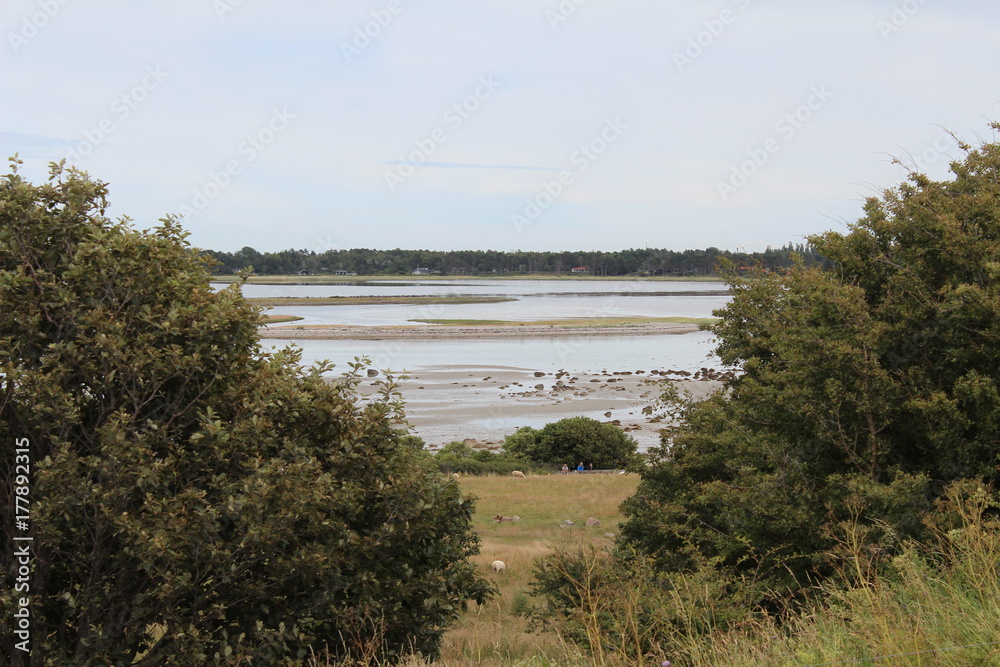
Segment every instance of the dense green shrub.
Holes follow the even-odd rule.
[[[512,458],[501,452],[493,452],[487,449],[475,449],[459,440],[445,446],[434,455],[433,459],[440,471],[447,474],[456,473],[474,475],[509,474],[516,469],[525,472],[532,470],[538,471],[537,467],[521,459]]]
[[[948,483],[965,477],[993,484],[1000,481],[1000,220],[1000,143],[985,143],[952,165],[953,180],[937,182],[913,173],[908,182],[866,202],[864,216],[845,233],[830,232],[810,239],[817,251],[833,263],[831,271],[799,266],[782,273],[759,272],[730,278],[733,297],[712,328],[719,341],[717,353],[725,363],[743,368],[723,392],[683,410],[686,423],[662,443],[636,494],[626,502],[620,544],[654,557],[663,572],[687,571],[698,565],[691,552],[755,580],[761,601],[780,609],[816,582],[838,572],[834,547],[846,540],[861,540],[865,548],[885,559],[898,551],[901,540],[927,538],[923,516]]]
[[[79,173],[53,166],[50,182],[36,187],[19,177],[16,164],[0,185],[0,442],[26,442],[30,451],[31,601],[31,665],[273,664],[329,650],[332,659],[358,650],[384,656],[417,650],[433,655],[443,630],[467,600],[483,601],[490,590],[468,560],[479,547],[471,526],[472,505],[397,430],[401,410],[390,380],[374,400],[362,400],[356,390],[361,363],[332,383],[322,378],[323,366],[303,373],[296,350],[265,354],[257,343],[259,312],[244,301],[237,286],[216,293],[209,286],[205,262],[185,245],[185,235],[172,219],[145,233],[105,218],[107,188]],[[18,603],[11,575],[18,570],[12,548],[0,549],[0,616],[10,620]],[[13,545],[13,455],[0,456],[3,543]],[[23,660],[4,631],[0,653]]]
[[[995,631],[1000,624],[1000,525],[996,518],[999,497],[984,486],[964,481],[950,485],[925,517],[931,537],[924,543],[906,542],[892,559],[874,568],[879,559],[863,540],[842,540],[832,552],[837,568],[854,572],[852,586],[825,585],[817,589],[800,612],[773,616],[755,610],[757,595],[752,573],[738,574],[717,561],[703,561],[695,549],[690,554],[696,565],[687,571],[663,572],[651,557],[618,553],[617,558],[597,551],[558,552],[536,562],[532,592],[544,601],[531,612],[534,620],[589,650],[601,664],[658,664],[666,658],[674,664],[709,665],[780,665],[866,663],[907,654],[946,664],[993,664],[1000,653]],[[844,535],[862,535],[869,527],[859,520],[844,526]]]
[[[616,426],[585,417],[570,417],[548,424],[540,430],[524,427],[505,439],[504,450],[508,455],[542,463],[566,464],[573,468],[580,462],[591,464],[598,469],[626,468],[637,464],[637,442]]]

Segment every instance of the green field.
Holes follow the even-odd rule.
[[[530,632],[528,619],[514,613],[540,603],[529,595],[534,560],[558,549],[609,548],[613,540],[607,533],[615,533],[621,518],[618,508],[621,502],[635,491],[639,481],[638,475],[589,474],[583,475],[572,474],[531,476],[524,479],[503,476],[463,477],[459,481],[463,493],[478,497],[473,525],[481,540],[480,554],[472,560],[494,583],[500,594],[484,606],[471,605],[454,628],[444,635],[442,665],[509,665],[528,660],[545,658],[563,665],[577,650],[569,647],[554,633]],[[494,560],[504,560],[507,569],[501,574],[496,574],[489,567]],[[521,521],[497,523],[492,519],[495,514],[521,517]],[[601,524],[590,529],[584,525],[589,516],[600,520]],[[576,525],[562,525],[567,519]]]
[[[938,533],[935,543],[922,548],[911,544],[900,552],[885,575],[864,577],[849,588],[825,587],[811,606],[784,620],[757,613],[735,627],[674,635],[673,665],[745,667],[849,664],[924,665],[1000,665],[1000,645],[995,628],[1000,627],[1000,525],[995,518],[996,500],[983,496],[969,499],[956,508],[960,523]],[[535,560],[557,550],[606,549],[622,518],[618,509],[621,502],[636,491],[638,475],[537,475],[522,479],[496,476],[460,478],[462,493],[478,497],[473,525],[481,540],[481,553],[472,560],[500,591],[494,599],[480,607],[473,604],[444,636],[439,667],[482,665],[489,667],[621,667],[639,663],[608,654],[594,656],[551,631],[533,632],[521,612],[543,603],[529,595]],[[863,567],[869,554],[847,550],[844,567]],[[676,601],[689,603],[698,599],[700,583],[695,585]],[[521,521],[497,523],[491,519],[496,514],[521,516]],[[491,561],[504,560],[507,569],[500,575],[490,569]],[[601,525],[589,529],[583,524],[588,516],[600,519]],[[414,667],[425,664],[414,657],[399,667]],[[703,618],[694,606],[691,617]],[[576,525],[560,527],[567,518]]]

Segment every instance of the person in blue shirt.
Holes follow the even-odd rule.
[[[580,472],[584,471],[585,469],[583,462],[581,461],[577,467],[577,471]]]

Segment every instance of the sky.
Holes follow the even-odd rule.
[[[285,0],[5,0],[0,27],[0,149],[25,161],[20,173],[36,183],[47,178],[49,162],[63,159],[109,185],[112,217],[129,216],[141,229],[178,214],[193,246],[217,250],[350,249],[616,250],[634,248],[764,250],[831,229],[842,231],[861,216],[864,200],[906,179],[908,168],[946,179],[949,162],[963,156],[955,137],[970,144],[997,140],[988,123],[1000,120],[1000,4],[994,0],[732,0],[675,2],[671,0]]]

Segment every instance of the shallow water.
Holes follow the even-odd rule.
[[[713,336],[705,331],[685,334],[621,336],[568,336],[515,339],[450,339],[411,341],[399,340],[299,340],[295,341],[263,340],[264,345],[279,347],[293,343],[302,350],[303,362],[306,366],[326,358],[337,365],[338,370],[346,370],[348,362],[356,357],[367,356],[376,369],[399,372],[439,366],[458,366],[471,369],[494,366],[505,366],[544,371],[564,370],[577,373],[623,370],[682,370],[693,372],[703,367],[720,368],[722,363],[711,353]]]
[[[639,295],[643,294],[688,295],[699,293],[726,292],[727,286],[720,281],[701,281],[679,282],[627,280],[609,281],[524,280],[493,280],[457,279],[428,281],[411,280],[373,281],[327,285],[281,285],[245,284],[241,290],[248,297],[320,297],[343,296],[459,296],[482,295],[497,296],[566,295]],[[216,282],[217,287],[224,286]]]
[[[393,325],[414,324],[414,320],[439,319],[464,319],[530,321],[571,318],[676,317],[707,317],[730,300],[724,283],[716,282],[690,282],[678,283],[639,281],[563,281],[458,280],[426,282],[374,282],[350,285],[243,285],[244,294],[251,297],[406,296],[492,296],[513,298],[517,300],[498,303],[472,304],[279,306],[268,309],[271,315],[295,315],[303,318],[302,324]]]
[[[332,374],[346,371],[353,358],[366,356],[375,369],[426,378],[455,372],[465,378],[462,382],[404,382],[407,413],[417,433],[432,445],[470,437],[495,443],[521,426],[539,427],[567,416],[583,415],[601,420],[618,419],[624,424],[643,423],[641,396],[622,393],[613,405],[602,399],[553,397],[530,399],[504,398],[496,387],[473,387],[470,383],[505,371],[523,374],[525,386],[535,385],[534,371],[586,374],[622,371],[680,370],[692,373],[703,367],[721,369],[721,362],[712,354],[713,336],[705,331],[687,334],[572,336],[484,339],[382,340],[263,340],[264,346],[273,348],[293,344],[302,351],[302,363],[307,366],[325,359],[337,364]],[[306,324],[402,325],[420,319],[536,320],[581,317],[708,317],[730,299],[722,283],[603,282],[565,281],[396,281],[390,284],[281,286],[244,285],[247,296],[306,296],[473,295],[514,297],[516,301],[488,304],[289,306],[272,308],[269,313],[298,315]],[[642,450],[659,442],[655,427],[632,432]]]

